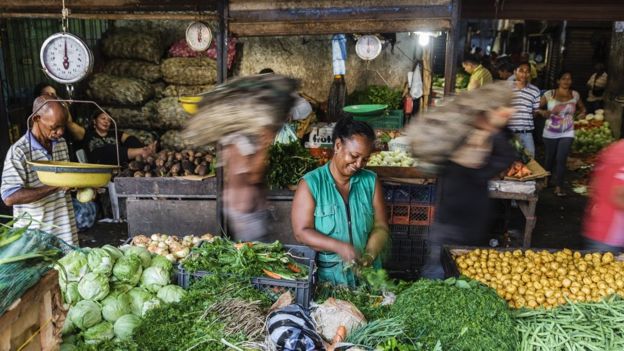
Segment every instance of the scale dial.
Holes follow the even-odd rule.
[[[87,45],[78,37],[72,34],[60,32],[52,35],[46,39],[42,45],[40,52],[40,59],[44,72],[54,80],[60,83],[69,84],[77,82],[83,79],[91,72],[93,65],[93,56]]]
[[[376,36],[372,35],[365,35],[360,37],[356,43],[356,53],[361,59],[366,60],[372,60],[378,57],[381,52],[382,48],[382,43],[380,39]]]
[[[212,39],[212,33],[208,25],[203,22],[196,21],[192,23],[187,27],[186,32],[186,41],[190,48],[195,51],[204,51],[208,49],[211,43]]]

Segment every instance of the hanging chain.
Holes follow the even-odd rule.
[[[69,22],[69,13],[70,13],[69,9],[65,7],[65,0],[62,0],[62,28],[63,32],[66,32],[68,28]]]

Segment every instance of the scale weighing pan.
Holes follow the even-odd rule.
[[[106,165],[61,161],[32,161],[32,145],[29,144],[30,158],[25,161],[35,170],[40,181],[44,184],[50,186],[70,188],[93,188],[104,187],[110,182],[114,170],[120,168],[119,163],[119,146],[116,142],[117,165]],[[105,113],[106,113],[98,104],[92,101],[69,100],[57,99],[49,99],[28,117],[27,122],[27,126],[29,131],[32,119],[41,108],[50,102],[69,103],[81,103],[92,104]],[[107,114],[113,123],[117,141],[117,128],[116,121]]]
[[[388,105],[376,104],[367,104],[363,105],[352,105],[344,107],[343,111],[351,114],[357,116],[377,116],[388,108]]]

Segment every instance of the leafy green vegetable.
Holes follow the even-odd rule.
[[[158,290],[157,297],[164,302],[167,303],[179,302],[186,293],[184,289],[176,285],[168,285]]]
[[[88,263],[86,254],[78,250],[74,250],[58,260],[56,269],[59,271],[59,275],[67,282],[78,282],[88,271]],[[61,284],[63,290],[65,284]]]
[[[90,328],[83,332],[83,336],[86,344],[97,344],[104,341],[112,340],[114,337],[113,327],[112,323],[108,322],[109,321],[104,321]]]
[[[394,89],[386,86],[372,85],[361,91],[356,91],[348,97],[349,104],[377,104],[388,105],[388,108],[392,110],[400,109],[402,102],[402,90],[398,89]]]
[[[88,300],[81,300],[76,305],[71,307],[68,313],[68,317],[75,326],[82,330],[85,330],[99,323],[102,319],[101,310],[100,306],[96,303],[92,301]]]
[[[161,267],[147,267],[143,272],[141,278],[141,286],[147,289],[148,291],[156,293],[164,286],[170,284],[170,272]]]
[[[117,259],[121,258],[124,254],[120,249],[116,247],[109,244],[107,244],[101,247],[101,248],[107,251],[110,256],[113,260],[113,264]]]
[[[432,349],[439,343],[444,350],[515,350],[518,343],[517,335],[514,329],[514,321],[505,301],[498,297],[493,290],[475,281],[467,281],[455,278],[445,281],[420,280],[414,283],[399,295],[388,316],[402,321],[409,336],[414,337],[421,335],[418,339],[426,349]]]
[[[311,156],[311,153],[298,142],[294,142],[289,144],[284,144],[278,143],[274,144],[269,148],[268,155],[268,163],[266,179],[270,188],[275,189],[283,189],[290,185],[296,185],[303,176],[308,172],[318,167],[318,161]]]
[[[114,333],[117,338],[122,339],[130,339],[132,336],[134,331],[138,326],[141,322],[140,318],[132,314],[127,314],[120,317],[114,324]]]
[[[87,255],[88,265],[90,272],[102,274],[106,276],[110,276],[114,264],[114,260],[111,256],[107,250],[100,248],[92,248]]]
[[[152,258],[151,262],[150,267],[160,267],[164,269],[170,273],[173,269],[173,263],[163,256],[159,255],[154,255]]]
[[[125,283],[133,286],[137,284],[141,278],[142,272],[142,262],[140,257],[136,255],[126,255],[117,260],[113,269],[113,274],[117,281],[121,283]]]
[[[144,269],[150,266],[151,261],[152,257],[150,252],[145,248],[144,247],[128,245],[124,247],[124,255],[127,256],[135,255],[139,257],[141,260],[143,270]]]
[[[130,301],[131,305],[130,305],[132,313],[138,316],[142,316],[143,311],[145,303],[153,298],[153,295],[143,288],[132,288],[128,293],[130,297]]]
[[[114,322],[122,316],[131,313],[131,301],[130,296],[126,293],[119,294],[109,294],[102,302],[102,314],[104,319],[111,322]]]
[[[109,281],[108,277],[104,275],[95,273],[87,273],[80,281],[78,284],[78,291],[80,295],[83,299],[90,300],[98,301],[104,299],[108,294],[110,290]]]
[[[71,283],[68,283],[63,295],[66,303],[71,305],[75,305],[78,301],[82,300],[82,298],[78,290],[78,283],[74,282],[69,282]]]

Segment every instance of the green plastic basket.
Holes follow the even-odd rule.
[[[402,129],[404,125],[404,114],[402,110],[390,110],[385,113],[374,116],[354,116],[355,120],[367,122],[372,128],[377,129]]]
[[[345,112],[351,114],[355,116],[377,116],[379,115],[388,108],[388,105],[376,104],[365,104],[361,105],[352,105],[344,107],[343,110]]]

